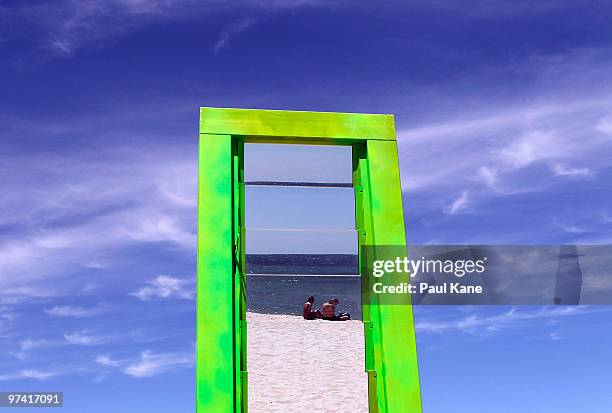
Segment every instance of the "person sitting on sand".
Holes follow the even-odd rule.
[[[322,313],[318,310],[313,311],[312,308],[312,304],[313,306],[315,300],[314,296],[310,296],[304,304],[303,309],[303,318],[307,320],[312,320],[320,318],[322,318]]]
[[[335,313],[336,311],[336,307],[339,303],[339,301],[336,297],[323,304],[322,309],[322,319],[330,321],[343,321],[350,320],[350,314],[345,312],[339,313],[337,317]]]

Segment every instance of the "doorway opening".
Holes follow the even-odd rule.
[[[297,411],[302,409],[368,412],[367,376],[364,363],[364,345],[358,263],[358,242],[355,227],[355,202],[352,181],[352,147],[334,146],[261,144],[253,145],[245,144],[245,201],[247,300],[247,363],[249,370],[249,412],[274,412]],[[305,320],[302,316],[303,305],[309,296],[315,296],[314,309],[320,309],[323,303],[334,298],[340,299],[338,310],[350,313],[352,320],[344,322]]]

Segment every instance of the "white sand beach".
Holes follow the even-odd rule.
[[[364,348],[363,329],[361,321],[332,322],[320,320],[309,321],[296,316],[247,313],[248,331],[249,413],[287,413],[300,412],[306,410],[316,412],[367,412],[367,377],[364,371]]]

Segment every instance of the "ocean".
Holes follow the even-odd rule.
[[[361,319],[360,278],[358,274],[358,255],[339,254],[250,254],[247,257],[247,310],[251,312],[274,314],[302,315],[302,307],[308,296],[313,295],[315,299],[314,308],[320,308],[321,304],[327,300],[333,298],[339,298],[338,311],[349,312],[353,319]]]

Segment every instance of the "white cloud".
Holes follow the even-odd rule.
[[[146,286],[139,289],[135,292],[131,294],[143,301],[147,301],[156,298],[169,298],[192,299],[194,296],[194,290],[185,287],[188,283],[188,281],[164,275],[160,275],[150,282]]]
[[[457,0],[453,1],[433,0],[411,2],[411,3],[432,9],[456,14],[458,19],[466,19],[480,21],[505,18],[519,18],[523,16],[533,17],[534,15],[554,13],[565,10],[571,10],[572,8],[581,7],[581,2],[577,1],[568,1],[540,0],[536,2],[525,0],[516,0],[511,2],[491,0]]]
[[[478,169],[478,175],[481,180],[489,187],[495,187],[495,186],[497,179],[497,170],[493,168],[485,166],[483,166]]]
[[[85,329],[86,330],[77,331],[70,333],[65,333],[64,337],[67,343],[73,345],[81,345],[90,346],[104,344],[113,341],[113,337],[96,335]]]
[[[422,225],[436,226],[429,217],[436,210],[442,210],[450,216],[457,216],[468,209],[477,209],[479,203],[491,205],[497,212],[501,205],[494,198],[504,198],[516,202],[522,198],[524,208],[531,208],[534,200],[551,191],[558,191],[559,179],[549,179],[555,165],[562,165],[555,170],[566,178],[599,178],[599,171],[609,167],[609,154],[612,150],[612,140],[594,131],[594,124],[605,114],[609,113],[610,99],[601,91],[589,90],[581,97],[563,92],[563,81],[559,81],[555,96],[549,95],[545,101],[532,94],[531,104],[518,106],[506,101],[491,101],[489,107],[493,109],[471,108],[436,118],[432,122],[411,128],[398,130],[398,145],[401,169],[402,187],[413,206],[413,210]],[[454,234],[455,242],[492,242],[491,234]],[[540,238],[544,232],[558,235],[558,224],[551,218],[534,224],[541,228]],[[518,229],[504,233],[505,242],[525,242],[528,231],[520,233]],[[595,65],[586,64],[592,60],[585,58],[585,64],[575,67],[576,72],[593,67],[612,69],[612,62],[599,62]],[[458,196],[449,203],[449,197],[457,196],[458,188],[468,193],[468,197]],[[540,74],[546,67],[533,71]],[[505,213],[510,215],[515,212],[508,209]],[[419,242],[431,242],[427,239]]]
[[[20,375],[25,378],[30,378],[38,380],[44,380],[56,375],[57,373],[53,372],[37,370],[38,369],[26,369],[20,371]]]
[[[44,371],[36,369],[22,369],[15,373],[11,374],[0,374],[0,381],[6,381],[13,380],[24,379],[45,380],[59,374],[59,372],[49,371]]]
[[[37,349],[49,347],[55,345],[55,343],[51,341],[44,339],[36,339],[26,338],[20,342],[19,347],[19,351],[11,354],[21,360],[26,359],[31,351]]]
[[[97,357],[95,361],[99,364],[108,367],[118,367],[120,364],[120,362],[116,360],[113,360],[110,356],[106,355],[102,355]]]
[[[22,340],[19,344],[19,351],[10,354],[21,360],[27,359],[31,353],[35,350],[48,349],[57,347],[61,347],[77,343],[72,343],[65,339],[37,339],[27,338]]]
[[[450,118],[444,121],[438,121],[428,125],[423,125],[413,128],[400,130],[399,134],[403,140],[414,142],[426,142],[434,139],[448,143],[456,139],[467,140],[473,140],[484,135],[486,140],[496,140],[504,130],[509,131],[502,135],[504,139],[514,137],[517,129],[527,132],[545,126],[541,123],[542,119],[551,126],[555,125],[550,121],[559,121],[569,116],[603,110],[607,104],[606,100],[593,99],[581,101],[572,100],[565,104],[553,103],[544,103],[534,104],[517,109],[500,101],[500,105],[495,111],[486,113],[479,113],[475,110],[471,113],[464,113],[460,116]]]
[[[62,294],[66,284],[57,281],[64,278],[68,281],[70,274],[85,269],[93,269],[91,263],[104,262],[105,268],[113,267],[115,252],[131,245],[162,243],[179,248],[191,254],[195,254],[196,242],[196,163],[184,161],[193,158],[197,147],[189,145],[180,149],[149,150],[146,154],[125,150],[94,156],[88,153],[73,153],[65,156],[49,155],[24,155],[8,159],[0,165],[0,175],[12,177],[2,181],[3,196],[0,200],[0,225],[18,228],[10,240],[0,240],[0,295],[5,300],[18,300],[27,297],[47,297]],[[50,314],[56,315],[81,312],[83,317],[87,312],[84,308],[48,308]],[[44,184],[32,185],[27,183],[44,175]],[[91,283],[91,279],[83,279],[83,283]]]
[[[559,328],[554,331],[550,333],[549,332],[549,336],[552,341],[556,341],[561,340],[564,338],[562,334],[561,333],[562,328]]]
[[[162,373],[169,371],[192,366],[194,362],[194,356],[190,354],[174,353],[153,353],[149,351],[143,351],[140,356],[140,359],[127,365],[123,370],[124,373],[132,377],[139,378],[153,377]]]
[[[138,357],[118,359],[113,358],[107,354],[96,357],[95,362],[99,365],[111,370],[115,370],[134,378],[146,378],[156,376],[171,371],[193,367],[195,360],[195,350],[182,352],[173,352],[157,353],[149,350],[145,350],[140,353]]]
[[[117,338],[113,336],[109,336],[97,335],[85,329],[85,330],[71,332],[67,332],[63,335],[63,339],[55,338],[34,339],[30,338],[23,339],[19,344],[19,351],[12,353],[11,354],[21,360],[25,360],[35,350],[47,349],[74,345],[95,346],[109,343],[116,340]]]
[[[57,305],[50,308],[44,309],[45,314],[55,317],[90,317],[98,314],[102,311],[101,307],[84,308],[84,307],[66,305],[68,306],[57,306]]]
[[[463,191],[460,196],[453,201],[444,211],[448,214],[454,214],[459,212],[467,208],[469,201],[469,191]]]
[[[595,129],[600,132],[608,135],[612,136],[612,114],[601,118],[597,123]]]
[[[575,167],[569,167],[563,164],[557,163],[551,166],[553,173],[558,176],[567,177],[571,177],[575,178],[580,177],[593,177],[593,171],[586,167],[579,168]]]
[[[77,0],[63,0],[57,2],[45,3],[17,10],[18,14],[37,25],[44,32],[43,45],[50,53],[56,56],[70,56],[84,46],[103,44],[118,37],[132,32],[155,22],[211,13],[223,7],[223,2],[215,1],[171,0],[136,1],[124,0],[94,0],[85,2]]]
[[[297,1],[283,0],[253,1],[247,2],[216,0],[91,0],[87,1],[75,0],[61,0],[5,9],[8,15],[36,27],[35,33],[41,33],[42,48],[49,55],[38,57],[42,60],[53,57],[70,57],[80,49],[87,47],[94,47],[98,48],[145,27],[155,23],[187,20],[197,18],[201,19],[212,18],[216,13],[228,10],[246,10],[254,14],[268,13],[294,9],[305,5],[327,7],[334,1],[304,0]],[[235,23],[223,32],[215,47],[215,51],[226,46],[231,36],[246,29],[250,21]]]
[[[7,330],[14,320],[15,318],[15,315],[11,307],[10,307],[6,305],[2,305],[1,307],[0,305],[0,333],[2,333],[6,328]]]
[[[572,224],[563,224],[559,226],[564,230],[564,231],[569,233],[576,234],[584,232],[584,229],[576,225]]]
[[[33,339],[28,338],[23,340],[20,343],[20,350],[23,351],[28,351],[33,349],[45,347],[49,345],[49,341],[44,339],[35,340]]]
[[[607,158],[603,155],[611,151],[610,141],[593,132],[593,121],[609,111],[610,101],[607,97],[598,98],[594,91],[581,99],[561,94],[546,101],[523,105],[518,108],[509,102],[490,102],[489,106],[496,109],[471,109],[448,115],[429,124],[398,130],[398,145],[402,170],[402,186],[410,193],[442,193],[460,185],[472,190],[479,180],[496,189],[487,196],[501,196],[523,192],[542,191],[555,184],[544,178],[535,180],[542,169],[535,168],[527,173],[527,167],[548,166],[552,164],[587,164],[592,172],[607,165]],[[574,70],[580,72],[593,65],[588,58],[584,58],[584,65],[566,71],[569,79]],[[599,66],[612,68],[612,62],[603,63],[598,62]],[[537,73],[547,70],[545,65],[532,70]],[[560,81],[559,89],[565,88]]]
[[[549,133],[535,130],[527,133],[511,143],[500,151],[500,156],[501,160],[507,163],[513,168],[519,168],[527,166],[535,162],[556,157],[560,155],[564,147]]]
[[[492,316],[481,316],[477,314],[472,314],[464,317],[441,320],[433,320],[423,321],[415,323],[416,332],[431,333],[446,333],[454,331],[471,334],[478,334],[495,332],[512,328],[523,327],[526,323],[536,320],[549,320],[592,313],[598,310],[583,306],[575,306],[573,307],[546,307],[536,310],[518,310],[514,308],[504,313]]]
[[[237,35],[245,31],[256,23],[255,19],[248,19],[243,21],[233,24],[227,27],[221,34],[219,38],[215,44],[213,48],[214,52],[217,53],[223,49],[228,47],[231,39]]]

